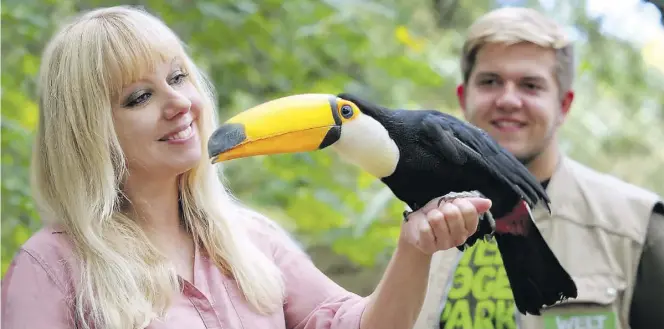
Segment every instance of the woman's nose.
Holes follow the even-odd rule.
[[[176,91],[171,94],[171,96],[165,107],[164,114],[166,119],[170,120],[176,117],[181,114],[189,112],[191,105],[191,100],[187,97],[181,93]]]

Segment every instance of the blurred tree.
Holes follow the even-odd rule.
[[[462,32],[472,20],[499,4],[490,0],[472,2],[448,0],[392,0],[256,1],[248,0],[196,1],[175,0],[167,2],[147,0],[137,2],[163,18],[188,43],[193,56],[217,85],[219,110],[222,120],[246,108],[269,99],[295,93],[352,91],[388,106],[413,108],[429,107],[459,115],[453,89],[460,80],[457,57],[461,46]],[[347,258],[356,266],[381,266],[390,253],[399,231],[401,205],[383,185],[365,173],[343,163],[330,152],[323,152],[242,159],[225,164],[225,180],[239,198],[284,224],[308,247],[317,263],[337,279],[351,267],[337,265]],[[641,185],[664,192],[664,176],[655,173],[664,158],[663,152],[655,143],[663,139],[664,96],[661,92],[662,74],[645,66],[637,50],[625,42],[601,35],[596,24],[583,16],[583,3],[567,0],[548,10],[576,28],[582,39],[579,45],[578,97],[564,136],[566,148],[576,157],[596,168],[610,172]],[[108,0],[20,1],[3,2],[2,59],[2,268],[3,274],[16,249],[41,224],[30,198],[28,168],[32,134],[37,116],[35,80],[42,48],[58,24],[77,11],[116,3]],[[375,282],[348,280],[343,284],[356,292]],[[376,275],[367,275],[368,280],[377,280]]]

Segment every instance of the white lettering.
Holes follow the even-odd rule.
[[[578,325],[578,319],[575,317],[573,317],[566,319],[559,316],[556,316],[556,324],[558,329],[577,329]]]
[[[585,316],[583,317],[585,321],[585,326],[582,328],[578,328],[581,329],[603,329],[604,327],[604,321],[606,320],[606,316],[602,315],[597,315],[593,316]]]
[[[591,315],[587,316],[572,316],[568,318],[556,316],[556,325],[558,329],[604,329],[604,325],[607,318],[605,315]]]

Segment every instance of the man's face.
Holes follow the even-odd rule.
[[[555,52],[529,43],[521,43],[509,46],[497,44],[488,44],[482,47],[477,55],[476,62],[466,86],[460,85],[458,89],[458,97],[466,118],[470,122],[484,130],[520,160],[526,164],[543,152],[552,143],[557,129],[564,120],[574,95],[568,91],[561,100],[555,77],[556,58]]]

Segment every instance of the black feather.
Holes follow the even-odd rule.
[[[431,200],[449,193],[475,190],[492,200],[491,212],[501,230],[497,230],[495,237],[514,296],[517,309],[522,313],[539,314],[544,305],[549,306],[567,298],[577,298],[577,290],[574,282],[553,253],[535,225],[530,210],[541,202],[550,213],[549,199],[543,187],[524,165],[481,129],[447,114],[432,110],[390,110],[349,94],[341,94],[337,97],[354,102],[363,113],[372,117],[383,125],[399,148],[400,158],[395,173],[381,179],[393,192],[395,196],[409,205],[411,209],[417,210]],[[488,221],[482,220],[478,229],[465,243],[470,246],[490,231]],[[510,230],[515,223],[521,230]]]

